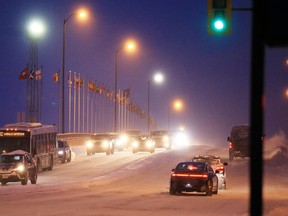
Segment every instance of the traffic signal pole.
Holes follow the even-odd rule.
[[[263,160],[262,156],[263,150],[263,122],[264,104],[264,63],[265,53],[263,21],[264,19],[264,5],[263,0],[253,0],[252,27],[252,32],[251,75],[250,112],[250,125],[251,129],[250,134],[250,150],[251,154],[250,165],[250,216],[262,216],[263,206],[262,194],[263,182]]]

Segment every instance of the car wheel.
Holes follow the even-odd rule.
[[[71,151],[67,160],[67,162],[71,162]]]
[[[50,158],[50,164],[48,168],[48,171],[51,171],[53,168],[54,163],[53,160],[52,155]],[[64,158],[64,160],[65,160],[65,159]]]
[[[212,182],[210,181],[207,182],[206,191],[206,196],[212,196],[212,189],[213,191],[212,187],[213,189]]]
[[[64,154],[63,158],[61,162],[61,163],[65,163],[66,159],[66,154]]]
[[[21,180],[21,184],[23,185],[27,185],[28,181],[28,172],[26,171],[25,175],[23,180]]]
[[[229,154],[229,159],[231,162],[234,158],[234,153],[232,152],[230,153]]]
[[[7,183],[7,181],[3,181],[5,180],[1,181],[1,185],[6,185]]]
[[[169,193],[171,195],[176,195],[177,189],[175,186],[174,188],[172,184],[170,184]]]
[[[34,174],[30,181],[32,185],[33,184],[36,184],[37,180],[37,176],[38,178],[37,173],[38,172],[34,172]]]
[[[42,168],[41,163],[39,157],[37,160],[37,172],[41,172],[42,170]]]

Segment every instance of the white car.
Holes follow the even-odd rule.
[[[197,155],[192,158],[192,161],[197,162],[206,162],[210,164],[214,171],[214,172],[218,171],[216,174],[218,178],[218,189],[226,189],[227,187],[227,179],[225,166],[229,165],[228,164],[227,162],[222,162],[221,158],[219,156],[211,155]]]

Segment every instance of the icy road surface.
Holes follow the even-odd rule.
[[[190,160],[193,155],[206,153],[219,155],[224,158],[228,158],[227,149],[217,149],[210,146],[195,145],[185,150],[158,150],[153,154],[143,152],[134,154],[130,151],[117,152],[113,155],[107,155],[100,153],[90,156],[86,156],[85,150],[82,146],[73,147],[73,157],[71,163],[55,165],[53,170],[39,173],[37,185],[31,185],[30,181],[25,187],[18,182],[0,186],[0,199],[1,215],[14,216],[18,215],[49,216],[55,215],[68,216],[78,215],[105,216],[176,216],[186,215],[217,216],[249,216],[249,159],[237,159],[231,162],[228,161],[227,174],[228,179],[227,190],[219,190],[218,195],[207,197],[201,194],[191,193],[173,196],[168,194],[170,173],[179,161]],[[264,212],[268,216],[283,216],[288,215],[287,167],[273,165],[265,166]]]

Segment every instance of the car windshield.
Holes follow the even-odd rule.
[[[193,161],[202,162],[206,162],[212,165],[221,163],[220,159],[214,158],[210,158],[206,157],[208,158],[194,158]]]
[[[3,163],[15,163],[23,161],[23,155],[1,155],[0,158],[0,162]]]
[[[58,147],[62,148],[63,146],[64,148],[64,142],[58,142]]]
[[[179,171],[184,171],[199,172],[203,172],[205,167],[205,164],[203,163],[181,163],[177,165],[176,170]]]

